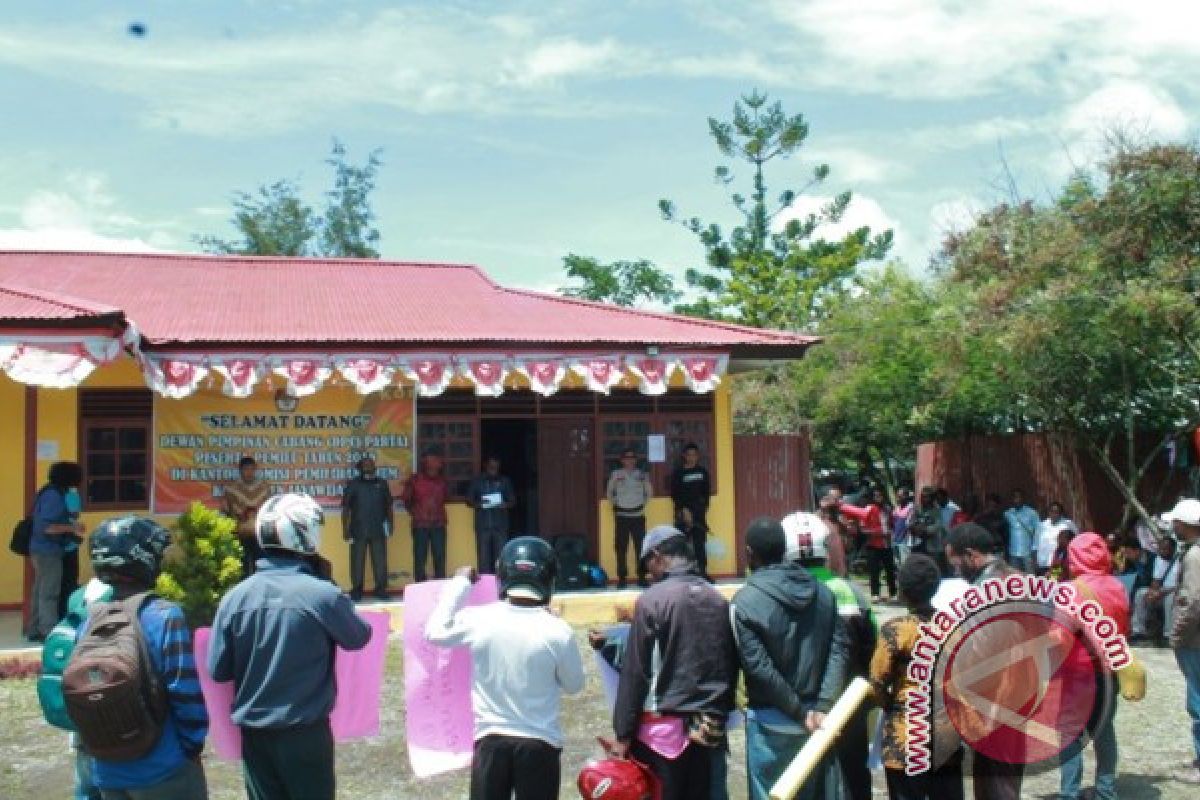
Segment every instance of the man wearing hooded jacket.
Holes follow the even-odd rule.
[[[1093,601],[1100,605],[1106,617],[1115,623],[1120,634],[1128,636],[1130,627],[1129,599],[1124,585],[1111,574],[1111,559],[1104,539],[1096,533],[1087,532],[1074,538],[1068,548],[1069,567],[1078,600],[1082,602]],[[1116,706],[1116,679],[1104,675],[1106,667],[1082,648],[1074,648],[1061,669],[1080,675],[1095,673],[1096,698],[1093,708],[1093,716],[1088,725],[1096,757],[1095,789],[1092,795],[1097,800],[1115,800],[1118,757],[1118,746],[1114,725]],[[1083,741],[1072,743],[1063,753],[1060,780],[1060,799],[1076,800],[1080,795],[1083,772]]]
[[[746,536],[752,575],[733,599],[731,615],[747,691],[746,746],[750,799],[766,800],[769,790],[822,721],[844,688],[849,670],[849,638],[832,592],[797,563],[785,561],[786,544],[784,528],[775,520],[766,516],[751,523]],[[818,800],[840,796],[840,772],[835,758],[829,755],[797,795],[802,800]]]

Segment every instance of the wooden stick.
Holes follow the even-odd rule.
[[[771,789],[769,794],[770,800],[792,800],[824,757],[856,711],[872,694],[870,683],[861,677],[855,677],[827,715],[819,728],[813,732],[804,746]]]

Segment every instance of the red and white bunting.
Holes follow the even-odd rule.
[[[668,389],[668,381],[671,368],[664,359],[653,357],[636,357],[629,360],[628,367],[640,380],[639,390],[645,395],[661,395],[666,393]]]
[[[428,397],[438,396],[444,392],[453,379],[453,372],[448,359],[422,359],[408,362],[405,368],[405,374],[416,386],[417,393],[421,396]]]
[[[544,396],[550,396],[557,392],[566,376],[567,370],[562,361],[546,359],[531,359],[523,362],[519,368],[519,372],[527,378],[533,391]]]
[[[165,397],[176,399],[189,396],[194,393],[209,374],[209,369],[204,365],[190,361],[166,358],[160,359],[145,359],[148,369],[146,373],[148,385],[156,392]]]
[[[249,359],[231,359],[214,365],[213,370],[223,378],[222,389],[223,394],[229,397],[240,399],[252,396],[256,386],[263,377],[263,369],[260,362]]]
[[[725,356],[684,356],[679,359],[679,367],[683,372],[686,384],[693,392],[703,394],[713,392],[719,384],[727,362]]]
[[[461,369],[462,374],[474,384],[476,394],[482,396],[497,397],[503,394],[507,369],[504,361],[491,359],[466,360]]]
[[[286,379],[289,394],[296,397],[302,397],[311,396],[321,389],[332,373],[331,368],[321,361],[313,359],[292,359],[283,361],[274,371],[278,375]]]
[[[623,376],[619,363],[616,359],[593,358],[577,361],[572,366],[572,370],[585,380],[588,389],[607,395],[613,387],[619,384]]]
[[[380,391],[392,384],[397,369],[378,359],[364,358],[354,359],[342,360],[338,362],[338,369],[342,377],[352,384],[359,394],[365,395]]]
[[[95,361],[88,357],[81,346],[65,346],[24,344],[0,344],[0,369],[13,380],[24,384],[49,388],[71,388],[79,385],[90,375],[97,365]]]

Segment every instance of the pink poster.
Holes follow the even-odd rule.
[[[391,616],[384,612],[359,611],[360,616],[372,627],[372,636],[366,647],[358,651],[337,649],[335,659],[338,692],[330,719],[335,741],[343,741],[377,735],[379,731],[379,709]],[[226,760],[239,760],[241,755],[240,731],[230,718],[235,691],[233,683],[215,683],[206,667],[211,633],[211,628],[200,628],[194,633],[194,652],[198,674],[210,722],[208,741],[217,757]]]
[[[470,655],[466,648],[439,648],[424,639],[425,625],[448,581],[432,581],[408,586],[405,593],[404,630],[405,697],[407,724],[407,740],[412,770],[420,778],[470,766],[472,756],[474,728],[470,697],[472,670]],[[467,605],[482,605],[499,599],[495,576],[485,575],[473,586]]]

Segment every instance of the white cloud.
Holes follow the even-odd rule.
[[[138,42],[97,40],[89,26],[24,29],[12,27],[0,32],[0,63],[138,98],[144,103],[142,118],[147,125],[210,135],[257,135],[281,131],[350,110],[398,109],[416,113],[521,114],[586,116],[614,110],[597,101],[548,90],[563,80],[588,75],[617,76],[639,71],[643,58],[609,38],[585,39],[545,32],[543,23],[513,15],[493,17],[438,5],[385,10],[373,16],[336,16],[319,30],[287,30],[263,36],[214,40],[160,36]]]
[[[599,71],[617,67],[622,49],[610,38],[594,44],[571,39],[540,44],[523,59],[514,76],[515,83],[522,85],[531,85],[579,75],[594,74]]]
[[[827,164],[831,171],[830,180],[840,185],[855,186],[861,184],[882,183],[902,177],[910,172],[908,166],[891,158],[884,157],[870,151],[850,146],[833,145],[827,147],[815,146],[806,154],[810,161]]]
[[[821,0],[775,0],[769,5],[774,15],[806,40],[801,47],[789,40],[788,47],[802,54],[811,67],[802,71],[805,77],[822,85],[899,97],[936,99],[985,96],[1007,88],[1038,93],[1093,85],[1113,78],[1157,75],[1182,80],[1200,67],[1200,48],[1196,48],[1194,32],[1200,24],[1200,6],[1171,0],[1090,0],[976,0],[967,4],[958,0]]]
[[[117,251],[147,252],[171,249],[172,237],[159,227],[144,223],[122,211],[114,197],[106,190],[104,177],[95,173],[74,173],[67,176],[61,189],[37,189],[24,200],[17,213],[18,227],[0,228],[0,249],[25,250]]]
[[[1151,137],[1172,139],[1184,136],[1189,130],[1188,117],[1171,93],[1154,86],[1131,81],[1117,81],[1109,84],[1091,93],[1068,109],[1064,116],[1063,128],[1069,134],[1080,136],[1094,136],[1108,130],[1119,130]]]
[[[885,211],[879,202],[873,198],[859,193],[855,193],[841,218],[836,222],[827,222],[818,226],[814,234],[814,238],[822,238],[829,241],[836,241],[864,226],[869,227],[873,234],[879,234],[890,228],[899,236],[899,225],[895,219]],[[791,219],[806,219],[810,214],[820,216],[823,209],[834,199],[828,196],[806,195],[797,199],[792,208],[777,217],[775,221],[776,228],[781,228]]]

